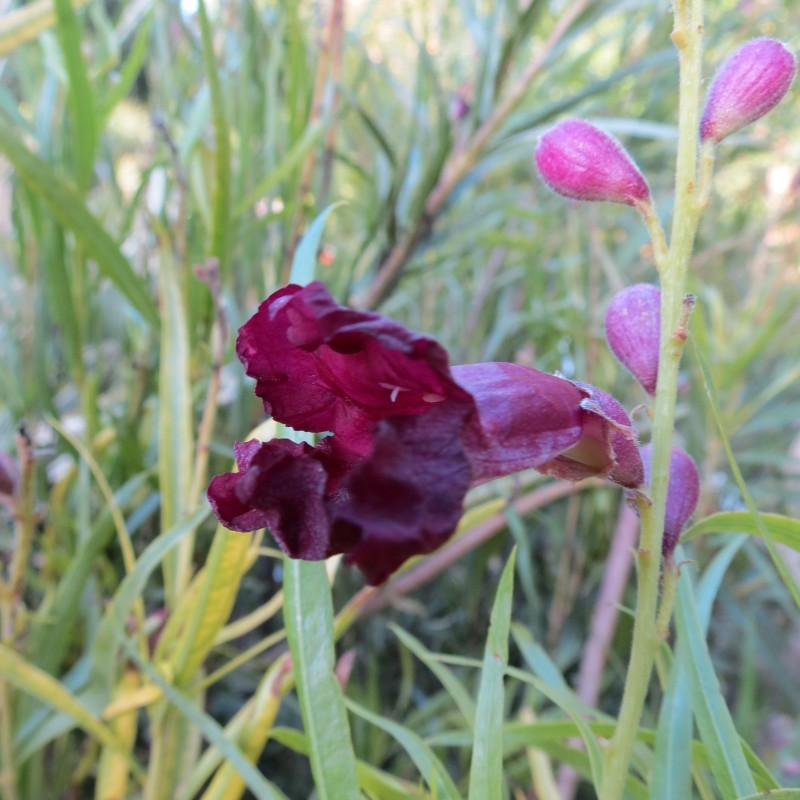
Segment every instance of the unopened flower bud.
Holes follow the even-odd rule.
[[[633,375],[650,395],[655,395],[657,381],[660,332],[660,312],[661,292],[657,286],[650,284],[637,284],[621,290],[614,298],[609,306],[605,320],[606,336],[610,348],[619,360]]]
[[[695,511],[699,496],[699,476],[694,460],[678,446],[673,446],[671,452],[664,524],[664,534],[662,542],[662,552],[665,557],[671,556],[678,542],[679,537],[687,521]],[[641,451],[647,483],[651,481],[652,444],[647,444]]]
[[[549,186],[561,195],[573,199],[591,201],[609,201],[633,205],[650,200],[650,192],[647,182],[627,152],[617,140],[584,120],[570,119],[558,124],[542,136],[536,148],[535,159],[540,173]]]
[[[700,127],[701,139],[717,142],[762,117],[780,102],[787,92],[794,78],[796,70],[796,59],[792,52],[781,42],[766,38],[759,38],[750,41],[738,48],[718,69],[709,92]]]

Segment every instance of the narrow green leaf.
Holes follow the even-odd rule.
[[[290,282],[301,285],[305,285],[313,280],[316,269],[317,253],[326,222],[331,212],[339,206],[344,204],[342,200],[330,205],[316,217],[302,238],[295,252],[290,275]]]
[[[788,568],[782,555],[776,547],[771,534],[759,511],[742,475],[732,450],[725,426],[717,401],[711,377],[706,364],[696,344],[692,338],[692,351],[699,368],[706,396],[714,419],[734,478],[747,508],[751,515],[778,572],[791,594],[796,604],[800,609],[800,587]]]
[[[48,163],[26,148],[14,134],[13,126],[4,117],[0,115],[0,149],[11,162],[20,178],[34,194],[38,196],[61,225],[70,230],[84,246],[88,255],[96,261],[100,270],[128,300],[131,304],[154,328],[158,328],[159,320],[155,305],[143,279],[136,275],[117,244],[94,216],[90,213],[78,192],[61,178]]]
[[[110,88],[100,104],[98,115],[98,128],[102,129],[119,101],[126,97],[132,88],[141,70],[148,52],[151,28],[154,17],[153,13],[148,13],[140,24],[137,31],[136,36],[124,63],[119,71],[118,78]]]
[[[739,798],[739,800],[800,800],[800,789],[783,789],[769,790]]]
[[[653,767],[650,781],[652,800],[670,800],[691,795],[692,740],[693,718],[685,660],[686,656],[681,654],[687,645],[683,637],[679,637],[676,646],[677,657],[673,661],[659,715]],[[746,539],[741,536],[718,553],[703,575],[698,592],[698,616],[703,634],[707,631],[713,602],[728,566]],[[682,550],[677,550],[676,557],[679,563],[683,560]]]
[[[113,519],[108,505],[98,516],[89,535],[84,541],[71,559],[52,596],[48,598],[44,607],[31,619],[32,625],[26,644],[26,651],[31,661],[48,672],[55,673],[65,653],[78,611],[78,605],[88,578],[94,566],[96,557],[112,538],[114,531]],[[128,480],[114,495],[114,502],[121,508],[135,501],[146,487],[150,477],[147,473],[141,473]]]
[[[331,593],[324,562],[309,562],[285,557],[284,562],[284,617],[297,683],[297,689],[305,730],[311,746],[310,759],[318,800],[356,800],[359,796],[355,762],[348,721],[339,684],[334,674],[333,615]]]
[[[677,656],[684,665],[688,675],[691,701],[701,738],[708,752],[711,768],[720,791],[725,798],[755,793],[756,787],[732,719],[720,690],[695,604],[694,593],[688,576],[684,571],[679,580],[676,617],[679,634],[685,641],[686,647],[680,648]]]
[[[413,798],[429,798],[430,796],[421,788],[398,778],[361,760],[357,760],[356,767],[360,785],[368,794],[371,799],[374,795],[375,800],[409,800]],[[304,756],[308,756],[309,750],[307,739],[301,731],[283,727],[271,729],[271,739]]]
[[[290,175],[292,171],[301,165],[306,155],[319,140],[326,128],[318,121],[308,126],[301,137],[269,173],[261,178],[256,185],[234,209],[234,215],[238,216],[248,211],[257,201],[263,197],[275,186]]]
[[[385,717],[370,712],[350,699],[345,699],[346,706],[352,713],[392,736],[403,748],[418,770],[437,800],[461,800],[461,797],[452,779],[444,766],[434,753],[430,746],[411,730]]]
[[[63,57],[68,80],[68,89],[67,98],[73,123],[72,140],[75,162],[74,167],[76,182],[82,194],[87,191],[92,181],[97,141],[97,133],[94,110],[94,98],[81,46],[83,39],[81,27],[70,0],[55,0],[55,7],[57,18],[57,34]]]
[[[159,435],[158,468],[161,503],[161,529],[168,530],[184,517],[194,500],[190,497],[194,454],[192,416],[191,385],[189,371],[189,339],[184,301],[172,257],[162,246],[159,269],[159,285],[161,298],[162,326],[159,371]],[[171,609],[188,584],[193,548],[193,534],[184,537],[176,553],[171,553],[165,560],[165,588],[168,605]]]
[[[209,84],[216,148],[216,168],[210,253],[218,259],[220,271],[223,276],[227,275],[230,225],[231,179],[231,153],[230,134],[225,107],[224,94],[214,51],[212,30],[208,17],[204,0],[199,0],[198,11],[202,42],[203,60]]]
[[[585,718],[586,708],[568,686],[560,672],[540,646],[533,639],[529,631],[515,623],[512,627],[514,639],[529,667],[537,672],[540,677],[536,678],[518,669],[507,667],[507,674],[532,685],[567,714],[575,724],[587,750],[594,786],[602,785],[603,758],[597,740]]]
[[[681,542],[687,541],[698,536],[711,533],[745,533],[751,535],[762,536],[763,534],[757,518],[748,511],[720,512],[711,515],[695,523],[681,535]],[[774,541],[794,549],[800,551],[800,520],[773,513],[759,513],[758,515]]]
[[[390,627],[393,632],[407,648],[423,662],[436,676],[450,695],[463,715],[470,730],[474,730],[476,710],[476,704],[463,684],[444,663],[438,660],[434,656],[419,640],[396,625],[391,623]]]
[[[203,571],[199,592],[193,604],[192,614],[182,634],[174,664],[177,685],[185,685],[194,675],[213,645],[218,632],[229,618],[243,574],[243,566],[253,536],[240,533],[233,533],[219,525],[215,534]]]
[[[140,778],[143,774],[141,768],[125,747],[105,724],[98,720],[88,708],[57,680],[28,661],[4,644],[0,644],[0,677],[18,689],[28,694],[71,717],[78,725],[104,746],[124,756],[131,767]]]
[[[187,535],[191,534],[210,513],[208,506],[202,508],[173,528],[162,532],[138,557],[134,570],[122,581],[98,626],[91,648],[91,672],[88,684],[93,693],[101,695],[105,703],[110,698],[115,679],[118,644],[116,640],[115,630],[125,625],[136,598],[140,596],[149,578],[167,554],[181,542]]]
[[[163,678],[150,662],[141,657],[132,641],[125,635],[123,630],[117,623],[113,623],[114,635],[131,660],[135,662],[139,668],[151,682],[160,688],[171,705],[192,725],[197,728],[206,740],[220,751],[231,765],[241,776],[258,800],[280,800],[280,796],[254,765],[249,761],[236,744],[234,740],[227,737],[223,728],[209,715],[178,689]]]
[[[516,547],[512,552],[501,576],[491,614],[478,698],[469,787],[469,800],[500,800],[503,794],[503,747],[502,738],[504,703],[504,675],[508,660],[508,643],[513,596]]]
[[[48,242],[47,254],[42,258],[42,268],[43,286],[49,310],[60,329],[65,351],[75,380],[79,380],[84,368],[81,328],[77,317],[67,261],[68,257],[64,241],[64,234],[60,227],[52,226]]]
[[[0,20],[0,58],[4,57],[21,45],[36,38],[39,34],[55,25],[57,20],[53,0],[35,0],[5,13]],[[72,4],[73,8],[77,9],[87,4],[89,0],[76,0]]]

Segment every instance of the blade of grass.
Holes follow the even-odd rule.
[[[69,716],[83,729],[103,745],[126,758],[126,761],[139,778],[143,777],[143,771],[125,746],[104,723],[98,720],[92,712],[74,695],[57,680],[28,661],[6,645],[0,644],[0,677],[18,689],[32,696]]]
[[[508,661],[508,641],[513,600],[514,570],[516,549],[513,549],[501,576],[491,614],[477,704],[475,731],[469,781],[469,800],[499,800],[503,795],[503,761],[502,734],[504,705],[504,674]]]
[[[225,98],[214,51],[212,30],[208,17],[204,0],[198,0],[198,18],[201,32],[203,60],[209,84],[216,148],[215,165],[215,184],[213,198],[213,209],[210,254],[218,259],[220,272],[224,280],[228,273],[231,193],[231,153],[230,134],[225,107]]]
[[[659,714],[653,768],[650,783],[653,800],[671,800],[678,797],[689,797],[691,793],[692,745],[692,710],[685,661],[686,656],[681,654],[686,645],[684,638],[679,638],[676,647],[677,656],[673,662]],[[698,616],[703,634],[707,632],[713,603],[725,572],[746,539],[742,537],[723,548],[705,571],[698,592]],[[684,559],[680,550],[676,554],[678,564]]]
[[[254,765],[249,762],[234,741],[227,738],[223,729],[216,721],[179,690],[163,678],[150,662],[141,657],[132,641],[126,636],[123,629],[117,624],[113,624],[113,633],[118,643],[148,679],[162,690],[169,703],[192,725],[197,728],[207,741],[217,747],[231,765],[241,776],[249,788],[258,800],[280,800],[280,796]]]
[[[21,45],[34,39],[41,33],[56,25],[57,19],[53,0],[36,0],[5,13],[0,20],[0,58],[4,57],[15,50]],[[90,0],[73,0],[72,5],[73,9],[78,9],[87,4]]]
[[[470,730],[474,730],[476,710],[476,704],[462,683],[446,665],[434,658],[428,649],[417,639],[396,625],[391,624],[390,629],[410,651],[420,659],[436,676],[453,699],[456,705],[464,716]]]
[[[344,204],[342,200],[331,204],[315,218],[302,238],[295,252],[290,273],[290,282],[305,285],[313,280],[316,268],[317,254],[324,228],[330,213],[338,207]]]
[[[757,519],[748,510],[737,512],[719,512],[711,515],[695,523],[681,535],[681,541],[684,542],[701,535],[712,533],[745,533],[751,535],[764,536]],[[800,551],[800,521],[783,515],[770,513],[760,513],[758,515],[774,541],[796,550]]]
[[[687,645],[679,650],[678,656],[687,671],[692,706],[702,740],[708,751],[711,768],[720,791],[724,797],[734,797],[754,793],[756,787],[733,722],[720,690],[695,604],[694,593],[688,576],[685,571],[679,579],[676,618],[679,634]]]
[[[284,561],[284,619],[297,682],[297,689],[305,730],[311,744],[310,760],[317,794],[320,800],[356,800],[359,796],[354,754],[350,737],[350,731],[340,686],[334,674],[333,616],[330,587],[323,562],[307,562],[286,557]]]
[[[95,117],[94,98],[81,46],[83,39],[81,27],[70,0],[54,0],[57,22],[57,34],[63,57],[68,80],[67,100],[74,128],[71,139],[75,147],[74,158],[74,168],[76,183],[82,194],[87,191],[92,181],[97,140],[97,131]]]
[[[462,800],[453,781],[442,762],[438,759],[429,745],[410,729],[385,717],[372,713],[350,699],[345,699],[346,706],[352,713],[392,736],[403,748],[415,765],[437,800]]]
[[[12,164],[20,178],[34,194],[38,196],[53,216],[62,226],[71,231],[84,246],[88,255],[96,261],[100,270],[119,290],[150,325],[158,330],[159,320],[155,305],[143,279],[136,275],[117,244],[94,216],[90,213],[77,191],[56,174],[55,170],[43,159],[29,150],[14,134],[14,127],[0,114],[0,148]]]
[[[729,463],[730,468],[746,506],[756,525],[758,531],[780,576],[794,599],[796,605],[800,608],[800,587],[787,566],[783,557],[776,547],[772,536],[759,511],[742,475],[732,450],[716,397],[711,377],[706,363],[695,341],[691,340],[693,353],[700,372],[707,400]]]
[[[182,519],[192,502],[190,495],[194,447],[193,442],[191,384],[189,373],[189,339],[184,301],[174,263],[166,243],[162,243],[159,271],[162,329],[159,368],[159,400],[158,409],[159,431],[158,470],[161,501],[161,530],[168,530]],[[164,561],[164,580],[167,607],[172,609],[187,587],[192,565],[191,561],[194,547],[194,534],[189,534],[181,540],[177,550],[170,553]]]

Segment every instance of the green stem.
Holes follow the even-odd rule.
[[[638,591],[631,656],[621,707],[614,735],[606,753],[604,776],[600,794],[602,800],[621,800],[659,643],[658,623],[664,628],[670,620],[658,615],[658,597],[664,520],[676,402],[678,370],[686,334],[685,323],[690,305],[684,303],[686,278],[698,222],[704,201],[698,183],[698,138],[702,68],[703,0],[675,0],[675,28],[672,38],[679,52],[680,71],[679,136],[676,172],[676,194],[670,245],[661,273],[661,332],[658,379],[653,419],[653,445],[650,486],[652,505],[639,499],[642,529],[638,555]],[[706,164],[704,179],[705,186],[710,178],[710,164]]]

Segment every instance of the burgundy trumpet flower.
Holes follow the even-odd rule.
[[[215,477],[208,488],[209,503],[224,526],[244,532],[268,526],[281,548],[293,558],[320,559],[343,552],[348,563],[357,564],[371,584],[381,583],[409,557],[435,550],[453,533],[461,516],[466,492],[477,484],[527,468],[572,480],[601,475],[633,489],[643,483],[643,467],[629,418],[618,402],[596,388],[518,365],[494,362],[449,368],[446,350],[433,339],[409,331],[388,318],[339,306],[320,282],[303,287],[289,285],[270,296],[239,332],[237,351],[269,415],[294,429],[325,435],[315,446],[286,440],[250,441],[234,445],[238,471]]]

